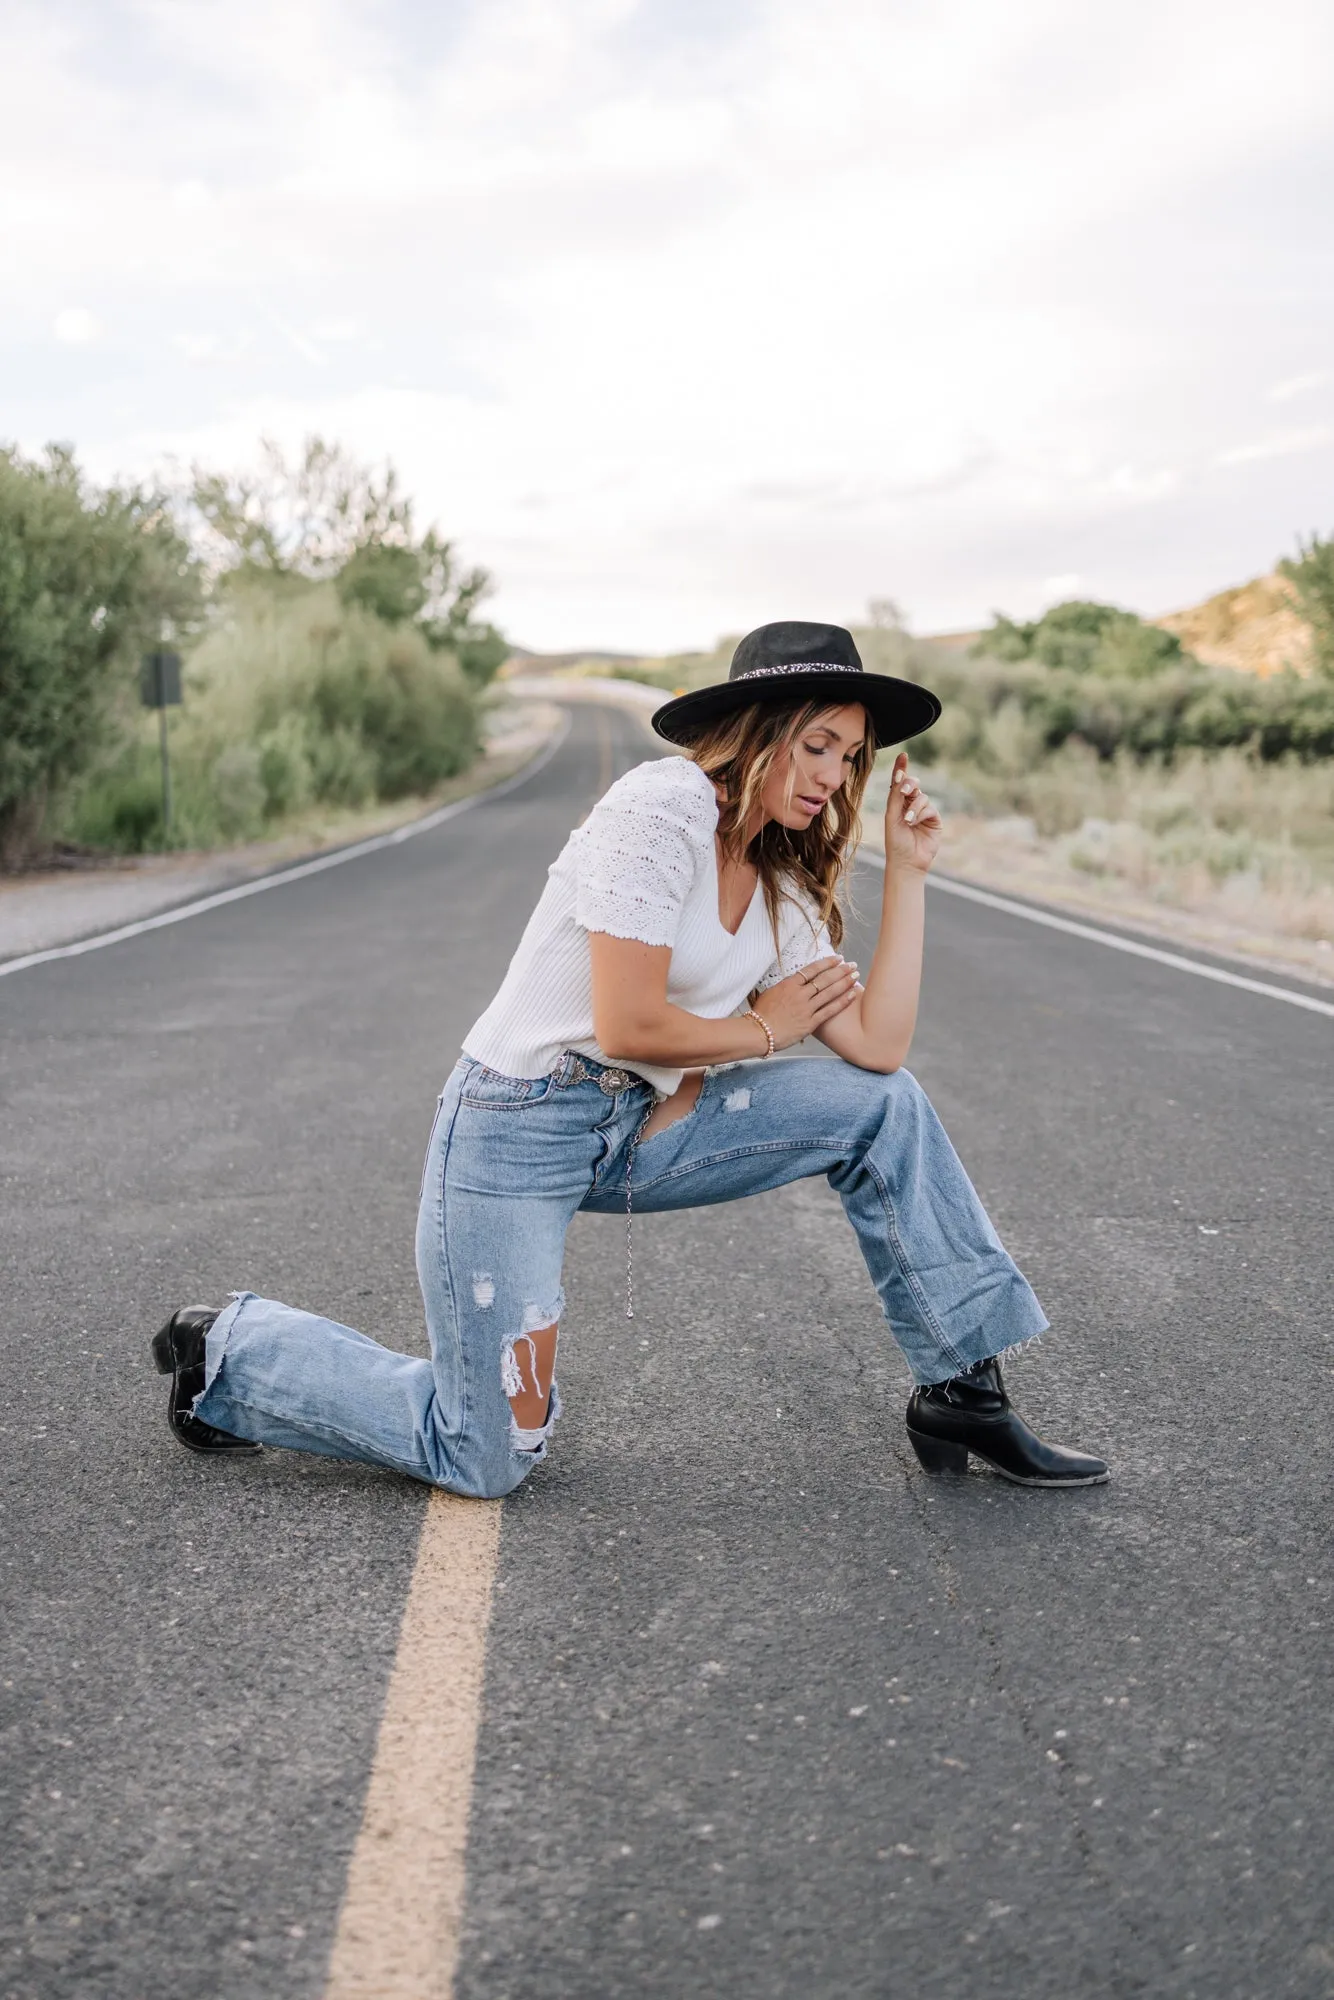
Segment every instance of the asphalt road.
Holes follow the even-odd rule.
[[[637,1319],[624,1320],[621,1228],[582,1217],[571,1234],[561,1375],[567,1408],[551,1458],[506,1507],[473,1813],[460,2000],[622,1996],[1199,1996],[1203,2000],[1334,1995],[1328,1694],[1332,1059],[1329,1021],[937,895],[915,1067],[1053,1320],[1053,1333],[1009,1372],[1016,1401],[1057,1438],[1107,1452],[1114,1483],[1076,1496],[1021,1491],[986,1476],[927,1482],[904,1447],[906,1382],[835,1198],[819,1181],[749,1203],[637,1224]],[[359,1815],[425,1496],[387,1473],[274,1451],[249,1466],[199,1464],[171,1443],[145,1339],[172,1304],[245,1286],[315,1307],[422,1352],[411,1233],[420,1161],[440,1080],[493,987],[566,829],[646,744],[631,716],[583,709],[562,752],[527,785],[414,841],[162,931],[0,981],[4,1283],[0,1669],[0,1994],[7,2000],[263,2000],[318,1994]]]

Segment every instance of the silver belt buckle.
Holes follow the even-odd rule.
[[[610,1098],[631,1086],[633,1080],[629,1072],[619,1068],[606,1068],[598,1077],[598,1088]]]

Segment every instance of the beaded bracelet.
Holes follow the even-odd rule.
[[[747,1010],[745,1018],[754,1019],[765,1034],[767,1046],[762,1059],[766,1059],[773,1056],[775,1052],[775,1042],[773,1033],[769,1025],[757,1011],[752,1008]]]

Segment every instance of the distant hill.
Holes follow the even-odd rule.
[[[1278,573],[1272,573],[1214,595],[1199,605],[1147,621],[1178,636],[1183,647],[1206,665],[1227,668],[1264,678],[1290,667],[1303,675],[1312,669],[1312,633],[1298,610],[1295,587]],[[669,660],[608,652],[537,653],[517,648],[505,670],[525,673],[641,669],[645,678],[660,678],[665,686],[679,680],[688,686],[724,676],[735,639],[728,638],[712,652],[674,656]],[[979,630],[917,635],[914,644],[964,652],[984,634]]]
[[[1195,607],[1166,615],[1152,622],[1178,636],[1183,646],[1207,665],[1225,667],[1266,677],[1290,666],[1302,674],[1311,671],[1312,639],[1310,627],[1298,612],[1295,588],[1286,578],[1274,573],[1216,595]]]

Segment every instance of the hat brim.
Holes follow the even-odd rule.
[[[835,706],[859,704],[868,712],[877,750],[913,737],[932,726],[942,712],[939,699],[924,687],[894,677],[866,672],[855,675],[837,667],[822,673],[817,666],[809,671],[719,683],[673,698],[651,716],[653,730],[667,742],[687,747],[702,727],[744,707],[821,700]]]

